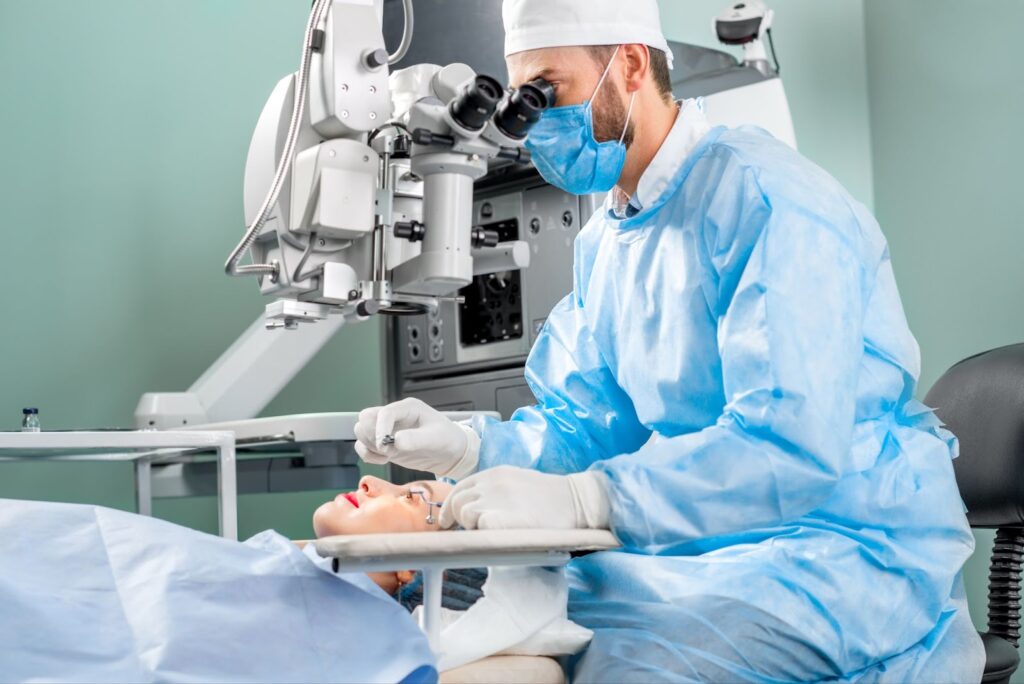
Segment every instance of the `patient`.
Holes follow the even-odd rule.
[[[403,485],[396,485],[372,476],[363,476],[356,491],[340,494],[317,509],[313,516],[313,526],[317,537],[337,535],[391,532],[419,532],[439,529],[435,523],[427,523],[427,517],[436,517],[437,512],[426,501],[443,503],[453,486],[437,481],[421,481]]]
[[[97,506],[0,499],[0,679],[7,681],[78,681],[427,682],[436,681],[436,659],[419,627],[392,595],[412,573],[337,574],[310,548],[304,550],[271,529],[240,543],[153,518]],[[318,534],[430,530],[424,497],[374,478],[363,478],[358,491],[340,495],[317,510],[315,526]],[[447,496],[448,486],[436,483],[418,483],[427,498]]]
[[[452,489],[452,485],[437,481],[419,481],[404,485],[397,485],[373,476],[363,476],[356,491],[338,494],[335,498],[321,505],[313,514],[313,526],[317,538],[329,536],[380,533],[418,532],[438,530],[437,520],[438,510],[428,502],[442,504]],[[416,575],[412,570],[386,573],[368,573],[369,577],[384,590],[393,595],[416,582]],[[447,585],[456,585],[446,589],[444,602],[447,607],[453,607],[455,587],[468,583],[478,589],[486,578],[486,572],[479,570],[447,572]],[[420,596],[410,597],[404,592],[398,596],[405,607],[412,609]]]
[[[563,574],[532,568],[508,568],[446,572],[444,587],[445,652],[434,655],[409,612],[422,600],[416,572],[334,574],[329,562],[270,529],[239,543],[157,519],[97,506],[0,499],[0,668],[4,681],[285,681],[436,682],[436,672],[503,651],[530,654],[573,653],[584,646],[591,633],[565,620],[566,590]],[[446,499],[452,487],[434,481],[401,486],[365,476],[356,491],[341,494],[317,508],[312,521],[317,536],[437,530],[438,505]]]

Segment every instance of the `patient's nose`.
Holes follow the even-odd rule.
[[[359,488],[362,493],[368,496],[373,497],[379,496],[387,492],[389,488],[394,487],[392,484],[376,477],[367,475],[362,477],[359,482]]]

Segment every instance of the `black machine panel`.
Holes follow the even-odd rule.
[[[459,305],[460,343],[466,346],[485,344],[494,341],[520,338],[523,334],[522,284],[520,271],[505,271],[476,276],[471,284],[459,291],[465,302]],[[519,240],[519,223],[517,218],[483,225],[483,229],[497,232],[500,242]]]
[[[392,71],[423,63],[445,65],[456,62],[467,64],[477,72],[496,78],[503,87],[507,84],[508,79],[504,56],[504,34],[500,0],[414,0],[414,32],[409,51],[403,59],[391,67]],[[384,38],[390,51],[400,44],[403,31],[403,4],[401,0],[384,0]]]

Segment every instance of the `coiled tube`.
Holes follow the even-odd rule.
[[[1017,647],[1020,637],[1020,614],[1021,600],[1020,585],[1022,564],[1024,564],[1024,529],[999,528],[997,532],[991,558],[988,591],[988,633],[1002,638]]]
[[[277,202],[286,176],[290,170],[303,116],[308,88],[310,64],[312,59],[314,34],[323,19],[331,0],[316,0],[311,11],[305,34],[301,59],[294,96],[294,103],[286,141],[270,188],[264,201],[251,225],[247,229],[242,239],[231,253],[225,265],[225,272],[230,276],[253,275],[269,275],[275,279],[278,273],[278,266],[271,264],[260,264],[238,265],[245,253],[249,250],[266,221],[271,209]]]
[[[404,20],[403,36],[399,45],[396,49],[394,53],[390,54],[388,60],[388,66],[393,65],[405,57],[410,47],[413,34],[414,24],[414,18],[412,0],[403,0]]]

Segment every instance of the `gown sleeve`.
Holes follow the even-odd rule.
[[[479,470],[503,464],[528,467],[555,474],[566,474],[586,470],[595,460],[637,450],[650,436],[650,431],[640,423],[630,398],[617,383],[611,371],[606,365],[587,325],[577,295],[573,293],[564,298],[552,311],[530,354],[526,368],[526,380],[537,400],[538,405],[518,409],[507,423],[475,418],[471,426],[482,436]]]
[[[592,465],[608,477],[613,531],[627,547],[650,547],[776,525],[797,519],[822,505],[834,489],[849,458],[854,424],[858,371],[863,351],[864,268],[859,239],[860,226],[844,201],[806,200],[790,189],[766,194],[750,171],[744,179],[708,202],[704,241],[709,257],[707,292],[712,292],[726,405],[715,423],[697,432],[654,440],[636,451]]]

